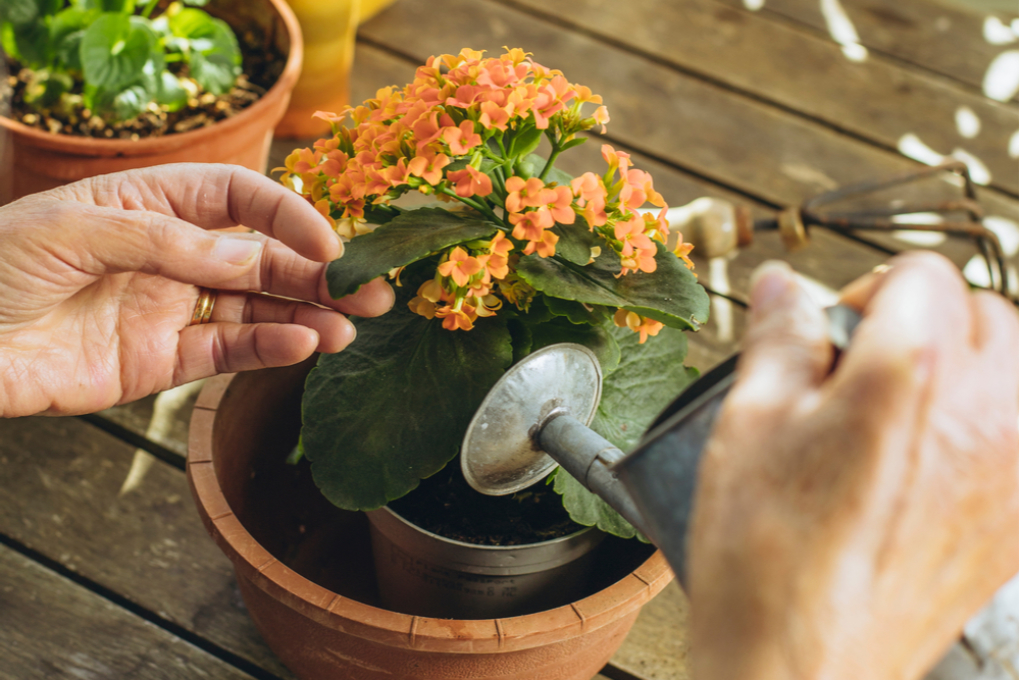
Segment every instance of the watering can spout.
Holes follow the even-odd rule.
[[[585,347],[567,343],[545,347],[513,366],[490,391],[468,428],[462,448],[461,463],[465,477],[476,490],[493,495],[511,493],[540,481],[558,464],[609,505],[662,550],[682,585],[686,586],[686,539],[692,514],[699,463],[725,397],[734,381],[738,356],[734,356],[699,378],[657,417],[634,451],[627,455],[588,427],[599,404],[602,376],[597,357]],[[838,306],[826,309],[830,323],[830,338],[837,352],[846,347],[860,317],[853,309]]]

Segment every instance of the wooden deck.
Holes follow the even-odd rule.
[[[606,141],[633,154],[636,166],[648,170],[671,206],[708,194],[747,204],[758,218],[840,185],[907,172],[944,154],[973,159],[982,204],[1001,235],[1015,273],[1017,242],[1017,106],[1015,96],[988,82],[989,65],[1011,50],[1015,67],[1017,40],[995,31],[1017,17],[972,14],[946,0],[841,0],[848,24],[833,16],[832,0],[637,0],[402,0],[361,27],[353,79],[353,98],[363,100],[383,85],[403,83],[427,56],[472,47],[498,53],[503,45],[523,47],[540,61],[603,95],[612,117]],[[0,422],[0,679],[69,678],[99,679],[292,678],[260,639],[241,602],[230,563],[207,536],[194,510],[183,471],[191,397],[164,428],[150,428],[154,398],[84,418],[26,418]],[[690,341],[690,363],[706,370],[738,348],[750,271],[764,259],[786,258],[823,297],[912,244],[886,235],[849,237],[816,229],[811,247],[788,256],[775,233],[764,233],[721,268],[695,256],[702,281],[714,296],[713,321]],[[675,583],[647,607],[600,680],[680,680],[688,678],[687,601]],[[159,457],[132,491],[119,493],[138,446]],[[970,242],[951,238],[933,245],[963,268],[977,252]],[[597,166],[600,139],[575,152],[573,171]],[[955,661],[967,672],[943,669],[939,679],[982,677],[966,653]],[[297,144],[277,141],[272,166]]]

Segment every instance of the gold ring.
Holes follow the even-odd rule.
[[[217,298],[217,291],[205,288],[200,288],[197,302],[189,326],[205,324],[211,320],[211,314]]]

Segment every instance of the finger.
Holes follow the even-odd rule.
[[[1018,334],[1018,317],[1016,308],[999,294],[987,291],[978,291],[972,294],[975,323],[975,335],[979,357],[979,364],[984,371],[979,375],[986,380],[982,387],[986,397],[992,400],[1008,413],[1016,414],[1018,406],[1018,386],[1020,371],[1020,356],[1016,350],[1020,341]]]
[[[305,359],[312,355],[319,343],[319,336],[314,330],[300,325],[267,323],[253,324],[215,323],[187,327],[181,331],[172,382],[176,385],[219,374],[273,367],[292,365]]]
[[[352,342],[356,335],[355,327],[347,318],[338,312],[301,302],[254,294],[219,293],[211,317],[211,322],[297,324],[315,330],[320,340],[314,351],[332,353],[340,351]]]
[[[870,272],[858,278],[843,288],[840,292],[840,303],[858,310],[863,310],[868,300],[873,296],[876,289],[880,285],[885,274],[890,270],[890,266],[886,264],[877,266]]]
[[[819,385],[824,379],[833,358],[825,315],[806,291],[801,288],[789,266],[779,262],[767,262],[758,268],[752,277],[751,313],[738,371],[739,378],[733,389],[736,400],[780,407],[791,398]]]
[[[347,314],[369,317],[381,315],[392,307],[394,299],[392,287],[381,278],[362,286],[355,294],[336,300],[330,296],[326,279],[326,265],[305,259],[288,248],[276,242],[267,241],[259,267],[251,269],[251,275],[247,280],[238,282],[232,289],[254,290],[280,296],[312,301]]]
[[[178,218],[206,229],[219,229],[242,224],[281,241],[305,257],[320,262],[328,262],[339,257],[341,250],[339,240],[326,219],[301,196],[261,174],[238,166],[215,164],[171,164],[95,177],[53,191],[53,195],[131,211],[150,211]]]

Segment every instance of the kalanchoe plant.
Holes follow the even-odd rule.
[[[184,106],[189,99],[204,91],[217,95],[229,92],[241,70],[241,55],[236,36],[226,23],[197,8],[183,5],[205,5],[208,0],[186,0],[170,3],[165,12],[153,17],[159,1],[151,0],[136,6],[136,0],[0,0],[0,43],[7,54],[32,71],[32,80],[26,91],[26,103],[41,110],[63,105],[66,96],[80,96],[84,107],[116,121],[134,118],[153,104],[173,112]]]
[[[397,287],[397,307],[383,318],[357,320],[358,340],[343,353],[321,357],[305,386],[301,451],[310,459],[315,482],[333,503],[346,509],[371,510],[403,496],[456,457],[466,426],[489,389],[512,363],[547,344],[572,341],[590,347],[600,359],[605,376],[602,401],[593,428],[626,451],[653,418],[697,373],[682,364],[687,349],[683,330],[697,329],[707,318],[708,298],[690,270],[689,248],[678,234],[670,236],[665,204],[648,173],[632,167],[629,155],[603,145],[604,170],[570,177],[554,166],[560,154],[586,141],[580,133],[610,121],[605,107],[583,110],[602,101],[586,87],[569,83],[559,71],[544,68],[518,48],[492,59],[466,48],[459,54],[431,58],[404,89],[385,88],[364,105],[335,114],[318,114],[333,123],[333,136],[288,156],[281,181],[308,198],[348,243],[342,258],[331,264],[326,275],[332,296],[346,296],[376,277],[389,275]],[[634,528],[562,470],[552,479],[574,521],[631,537]],[[439,198],[443,206],[405,210],[393,202],[411,190]],[[550,150],[546,159],[535,154],[544,138]],[[647,202],[659,210],[639,211]]]

